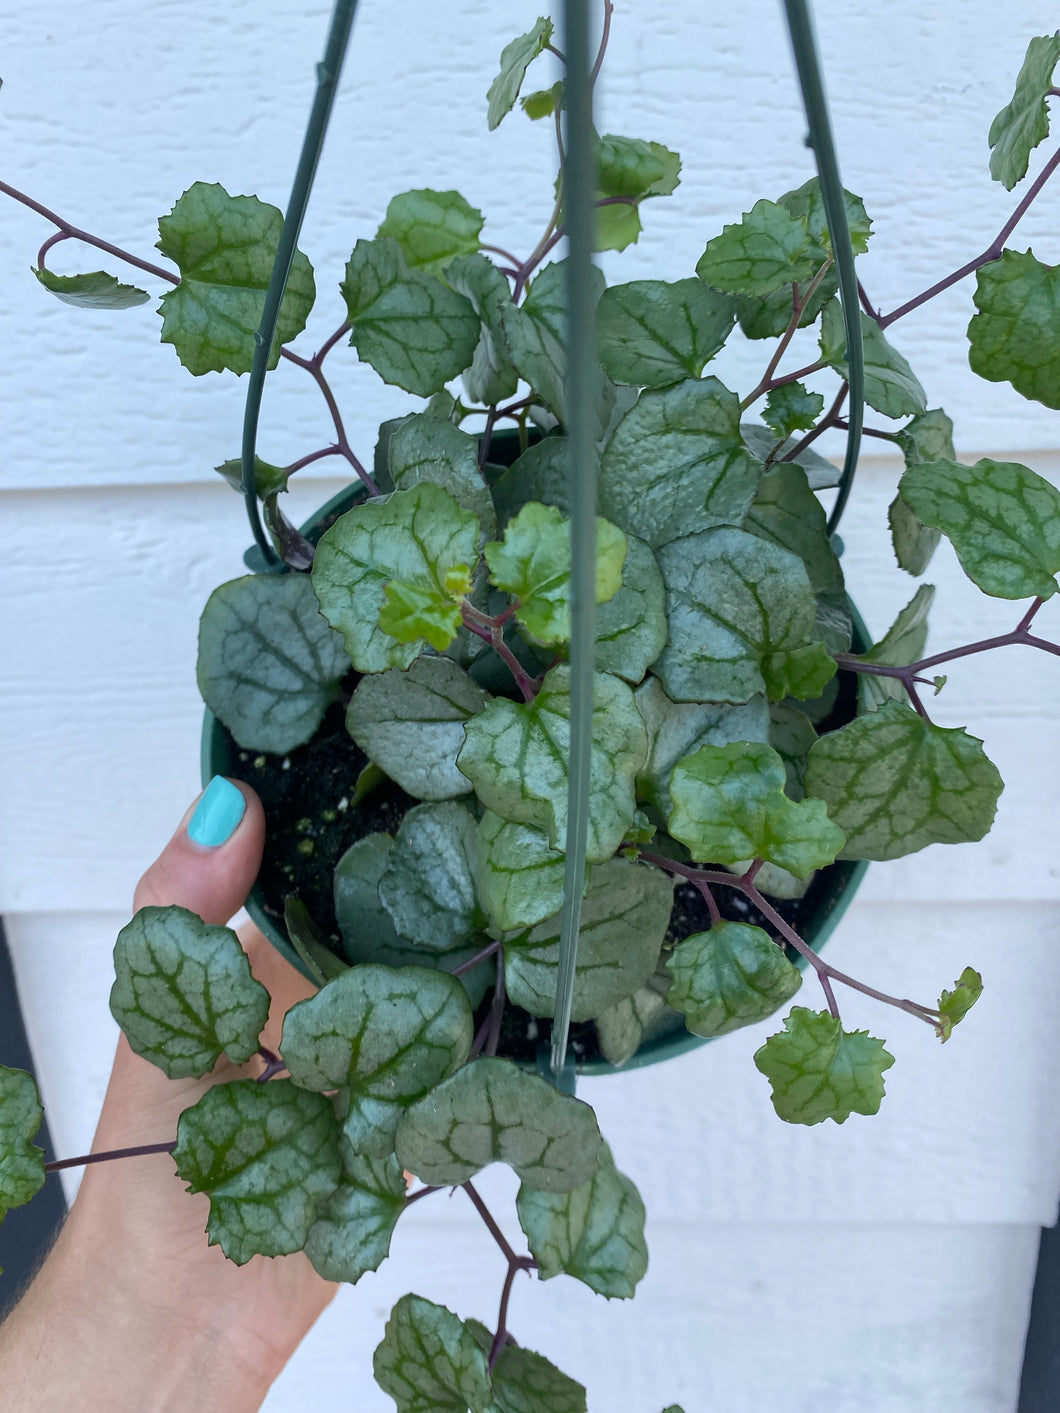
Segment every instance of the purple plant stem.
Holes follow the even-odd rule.
[[[175,1139],[169,1142],[137,1146],[121,1149],[89,1154],[71,1158],[51,1161],[44,1164],[45,1171],[50,1172],[123,1158],[149,1155],[159,1153],[171,1153],[177,1144]]]
[[[500,940],[495,940],[466,961],[451,970],[450,975],[456,977],[464,974],[496,953],[503,945]]]
[[[466,627],[489,644],[509,669],[526,702],[533,702],[540,684],[526,672],[503,639],[503,619],[496,619],[478,611],[465,600],[462,607],[463,622]]]

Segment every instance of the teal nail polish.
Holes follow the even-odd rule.
[[[215,848],[225,843],[236,830],[245,812],[246,802],[242,792],[222,776],[215,776],[204,791],[187,828],[187,833],[192,842],[204,848]]]

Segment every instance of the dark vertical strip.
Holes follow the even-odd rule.
[[[0,1228],[0,1267],[4,1268],[0,1281],[0,1319],[5,1314],[40,1264],[65,1216],[66,1205],[58,1174],[53,1173],[31,1203],[9,1212]],[[5,935],[0,923],[0,1065],[34,1072]],[[50,1155],[52,1149],[46,1118],[35,1142]]]
[[[572,611],[569,782],[565,876],[551,1060],[552,1073],[558,1077],[564,1070],[579,933],[588,821],[595,629],[595,546],[596,470],[595,421],[598,384],[595,349],[592,268],[594,225],[595,162],[587,0],[565,0],[566,109],[566,155],[563,178],[565,226],[569,244],[567,267],[567,427],[571,484]]]
[[[1060,1227],[1054,1226],[1041,1231],[1038,1261],[1022,1369],[1017,1413],[1055,1413],[1060,1406]]]
[[[849,391],[848,431],[846,452],[837,498],[828,522],[829,534],[837,528],[848,498],[859,455],[864,413],[864,359],[858,289],[841,179],[807,0],[785,0],[785,12],[809,129],[808,144],[814,152],[838,280],[846,335]]]
[[[264,557],[267,569],[275,569],[282,563],[269,542],[261,522],[257,500],[255,452],[259,414],[269,356],[277,326],[279,312],[328,125],[355,12],[357,0],[336,0],[322,61],[317,66],[317,87],[263,308],[248,385],[242,437],[242,478],[247,514],[255,540]]]

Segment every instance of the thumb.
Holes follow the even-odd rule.
[[[259,869],[264,845],[264,816],[260,800],[249,786],[216,775],[187,814],[159,857],[144,874],[135,890],[134,911],[149,905],[163,906],[177,904],[199,915],[207,924],[226,924],[245,902]]]

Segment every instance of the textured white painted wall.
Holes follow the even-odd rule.
[[[985,674],[957,665],[936,708],[942,724],[970,724],[1009,781],[995,830],[981,847],[937,848],[871,873],[832,949],[836,962],[885,987],[932,995],[968,961],[981,966],[989,988],[975,1016],[945,1051],[911,1022],[850,1002],[848,1020],[887,1035],[897,1056],[880,1118],[805,1131],[779,1125],[749,1058],[769,1026],[737,1034],[665,1068],[585,1086],[620,1157],[649,1202],[654,1268],[635,1305],[606,1305],[566,1280],[518,1294],[518,1334],[588,1382],[594,1410],[648,1409],[679,1398],[690,1413],[916,1413],[952,1400],[974,1413],[1012,1410],[1038,1224],[1054,1220],[1060,1167],[1054,1007],[1058,973],[1055,665],[1011,652]],[[86,316],[48,299],[25,270],[49,227],[8,203],[0,207],[0,524],[0,781],[0,892],[58,1148],[82,1152],[89,1141],[114,1038],[106,1006],[110,946],[136,879],[197,787],[198,718],[193,666],[197,612],[213,584],[239,573],[246,534],[239,503],[209,468],[237,450],[244,386],[232,377],[189,378],[157,339],[152,309]],[[5,11],[4,178],[82,225],[150,256],[157,218],[197,178],[285,202],[328,6],[95,3],[10,4]],[[925,15],[915,1],[820,0],[817,12],[846,184],[864,196],[878,230],[863,275],[875,301],[889,309],[987,245],[1014,203],[986,174],[986,127],[1009,94],[1028,36],[1056,28],[1055,7],[1030,0],[950,2]],[[391,194],[415,185],[457,186],[488,213],[487,238],[529,250],[547,213],[553,166],[547,130],[516,115],[488,136],[482,100],[501,46],[539,12],[534,2],[362,3],[349,65],[304,237],[322,292],[305,343],[311,349],[342,319],[335,287],[354,239],[373,232]],[[702,7],[620,0],[600,127],[658,139],[680,150],[686,165],[677,196],[647,209],[641,245],[605,263],[613,278],[683,277],[722,223],[811,175],[784,38],[774,3]],[[467,1216],[423,1204],[384,1273],[343,1294],[270,1399],[269,1412],[388,1407],[366,1372],[388,1305],[407,1287],[488,1318],[500,1272]],[[955,420],[962,454],[1013,452],[1060,484],[1055,415],[970,375],[961,339],[971,308],[967,283],[894,328],[894,341]],[[898,463],[869,456],[844,531],[847,579],[871,627],[881,630],[913,590],[880,535]],[[330,439],[322,402],[298,370],[283,368],[267,387],[261,451],[279,462]],[[1010,609],[981,599],[944,548],[929,576],[939,586],[933,648],[1011,625]],[[378,421],[409,403],[337,349],[333,376],[354,445],[368,455]],[[1056,260],[1057,193],[1047,194],[1011,243]],[[761,373],[761,347],[736,346],[718,361],[718,376],[742,388]],[[108,263],[65,246],[51,261],[62,272]],[[307,479],[291,500],[306,511],[337,487]],[[464,1277],[464,1238],[486,1285]],[[1040,620],[1055,637],[1060,619],[1051,605]]]

